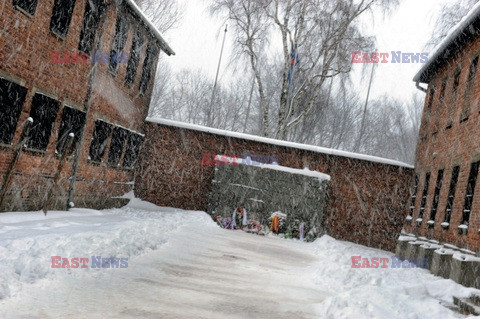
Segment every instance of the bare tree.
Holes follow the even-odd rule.
[[[303,121],[318,106],[316,102],[326,79],[345,73],[349,73],[351,68],[350,52],[354,50],[362,50],[373,47],[373,39],[362,35],[359,26],[359,17],[366,12],[371,12],[376,5],[387,9],[398,2],[394,0],[334,0],[330,1],[314,0],[214,0],[210,10],[215,14],[226,14],[227,19],[233,22],[237,49],[248,58],[256,80],[260,104],[263,114],[263,136],[272,135],[283,140],[289,131]],[[281,60],[278,66],[281,76],[280,88],[276,103],[272,106],[267,103],[264,80],[260,60],[264,55],[267,39],[278,39],[280,43],[271,43],[270,47],[281,46]],[[296,76],[292,75],[291,62],[294,52],[299,53],[301,62],[294,70]],[[277,111],[272,115],[271,107]]]
[[[430,41],[426,44],[426,49],[432,49],[438,44],[445,38],[449,30],[459,22],[478,1],[479,0],[457,0],[459,1],[445,3],[442,7],[441,11],[435,23],[434,29],[430,37]]]

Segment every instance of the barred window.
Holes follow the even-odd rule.
[[[105,153],[109,137],[110,137],[113,127],[112,125],[106,122],[99,120],[95,120],[95,126],[89,152],[89,160],[96,162],[101,162]]]
[[[440,193],[442,185],[444,170],[442,169],[438,171],[436,184],[435,189],[434,196],[431,209],[430,220],[434,221],[436,216],[438,206],[439,198]]]
[[[13,0],[13,5],[19,8],[30,15],[32,15],[33,16],[35,12],[37,4],[37,0]]]
[[[420,209],[418,218],[422,219],[424,214],[425,207],[427,198],[429,185],[430,179],[430,172],[426,173],[425,178],[424,187],[422,195]]]
[[[111,53],[111,57],[109,65],[109,71],[116,74],[118,67],[118,60],[125,46],[127,38],[129,26],[127,21],[124,17],[120,15],[120,11],[117,20],[115,30],[115,34],[112,45]]]
[[[75,4],[75,0],[55,0],[54,3],[53,9],[50,26],[51,31],[57,35],[63,38],[67,35],[72,16]]]
[[[83,21],[83,24],[80,36],[79,46],[78,48],[80,52],[86,53],[90,53],[93,49],[97,32],[98,26],[99,28],[100,17],[104,8],[100,0],[90,0],[85,2],[86,4]]]
[[[458,180],[460,168],[459,166],[455,166],[452,171],[452,175],[450,184],[449,189],[449,193],[447,201],[446,209],[445,214],[445,219],[444,221],[448,223],[450,222],[451,214],[453,206],[454,198],[456,190],[456,187]]]
[[[86,117],[86,113],[76,109],[67,106],[63,108],[62,116],[62,120],[59,132],[56,150],[58,154],[63,154],[67,146],[66,144],[67,138],[70,133],[74,133],[74,137],[69,156],[77,146],[80,139],[80,135],[83,128],[85,124]]]
[[[412,194],[411,200],[410,211],[409,215],[412,216],[413,216],[416,199],[417,195],[419,179],[419,175],[416,175],[415,178],[415,182]]]
[[[146,92],[151,77],[151,73],[153,69],[155,57],[157,56],[158,52],[153,43],[149,43],[146,50],[146,55],[143,64],[143,68],[139,87],[140,93],[143,94]]]
[[[462,224],[468,225],[470,217],[472,206],[474,194],[478,172],[479,164],[480,162],[475,162],[471,164],[471,166],[468,181],[465,199],[462,220]]]
[[[27,92],[27,89],[10,81],[0,78],[0,143],[7,144],[11,144],[13,139],[17,124]]]
[[[119,127],[114,127],[113,132],[110,148],[108,159],[108,163],[111,165],[116,166],[119,164],[123,151],[127,136],[127,130],[124,129]]]
[[[135,77],[136,76],[140,58],[141,51],[144,41],[144,39],[139,29],[135,33],[132,43],[129,60],[128,61],[126,75],[125,79],[125,83],[130,86],[134,83]]]
[[[28,148],[39,150],[46,150],[48,145],[54,123],[60,106],[60,102],[37,92],[33,98],[32,103],[32,107],[30,112],[30,116],[34,120],[33,125],[29,133],[29,139],[27,144]]]
[[[144,139],[142,135],[131,132],[128,133],[128,138],[127,145],[124,158],[123,167],[126,168],[133,168],[138,157],[139,152]]]

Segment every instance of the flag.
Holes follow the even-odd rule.
[[[291,62],[289,71],[288,76],[288,84],[290,88],[290,86],[292,81],[294,68],[298,63],[298,55],[297,50],[297,46],[295,43],[295,45],[290,56],[291,56]]]

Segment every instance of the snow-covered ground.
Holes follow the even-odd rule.
[[[0,318],[135,318],[391,318],[454,318],[460,316],[442,305],[452,303],[452,295],[467,296],[474,290],[434,276],[422,269],[363,269],[351,268],[351,256],[374,257],[391,257],[391,253],[336,240],[326,235],[313,243],[252,235],[218,228],[205,213],[162,208],[135,199],[125,208],[102,211],[75,209],[70,212],[50,212],[46,218],[39,212],[0,214]],[[52,268],[51,256],[78,258],[94,256],[128,258],[128,268],[91,268],[91,259],[87,268]]]

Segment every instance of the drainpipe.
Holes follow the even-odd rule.
[[[94,59],[94,64],[91,70],[89,83],[86,101],[85,111],[86,115],[86,120],[84,125],[80,133],[79,140],[79,144],[76,151],[74,162],[72,175],[70,178],[70,182],[67,199],[67,210],[72,207],[73,199],[73,195],[76,178],[77,173],[84,141],[84,134],[89,115],[92,100],[93,86],[96,76],[98,65],[98,59]],[[103,40],[108,18],[108,10],[112,7],[121,4],[122,0],[116,1],[106,1],[106,7],[104,8],[105,12],[103,16],[102,28],[99,39],[96,46],[95,52],[100,51],[102,46]]]
[[[427,89],[421,86],[420,85],[419,81],[416,81],[416,88],[421,91],[425,93],[427,92]]]

